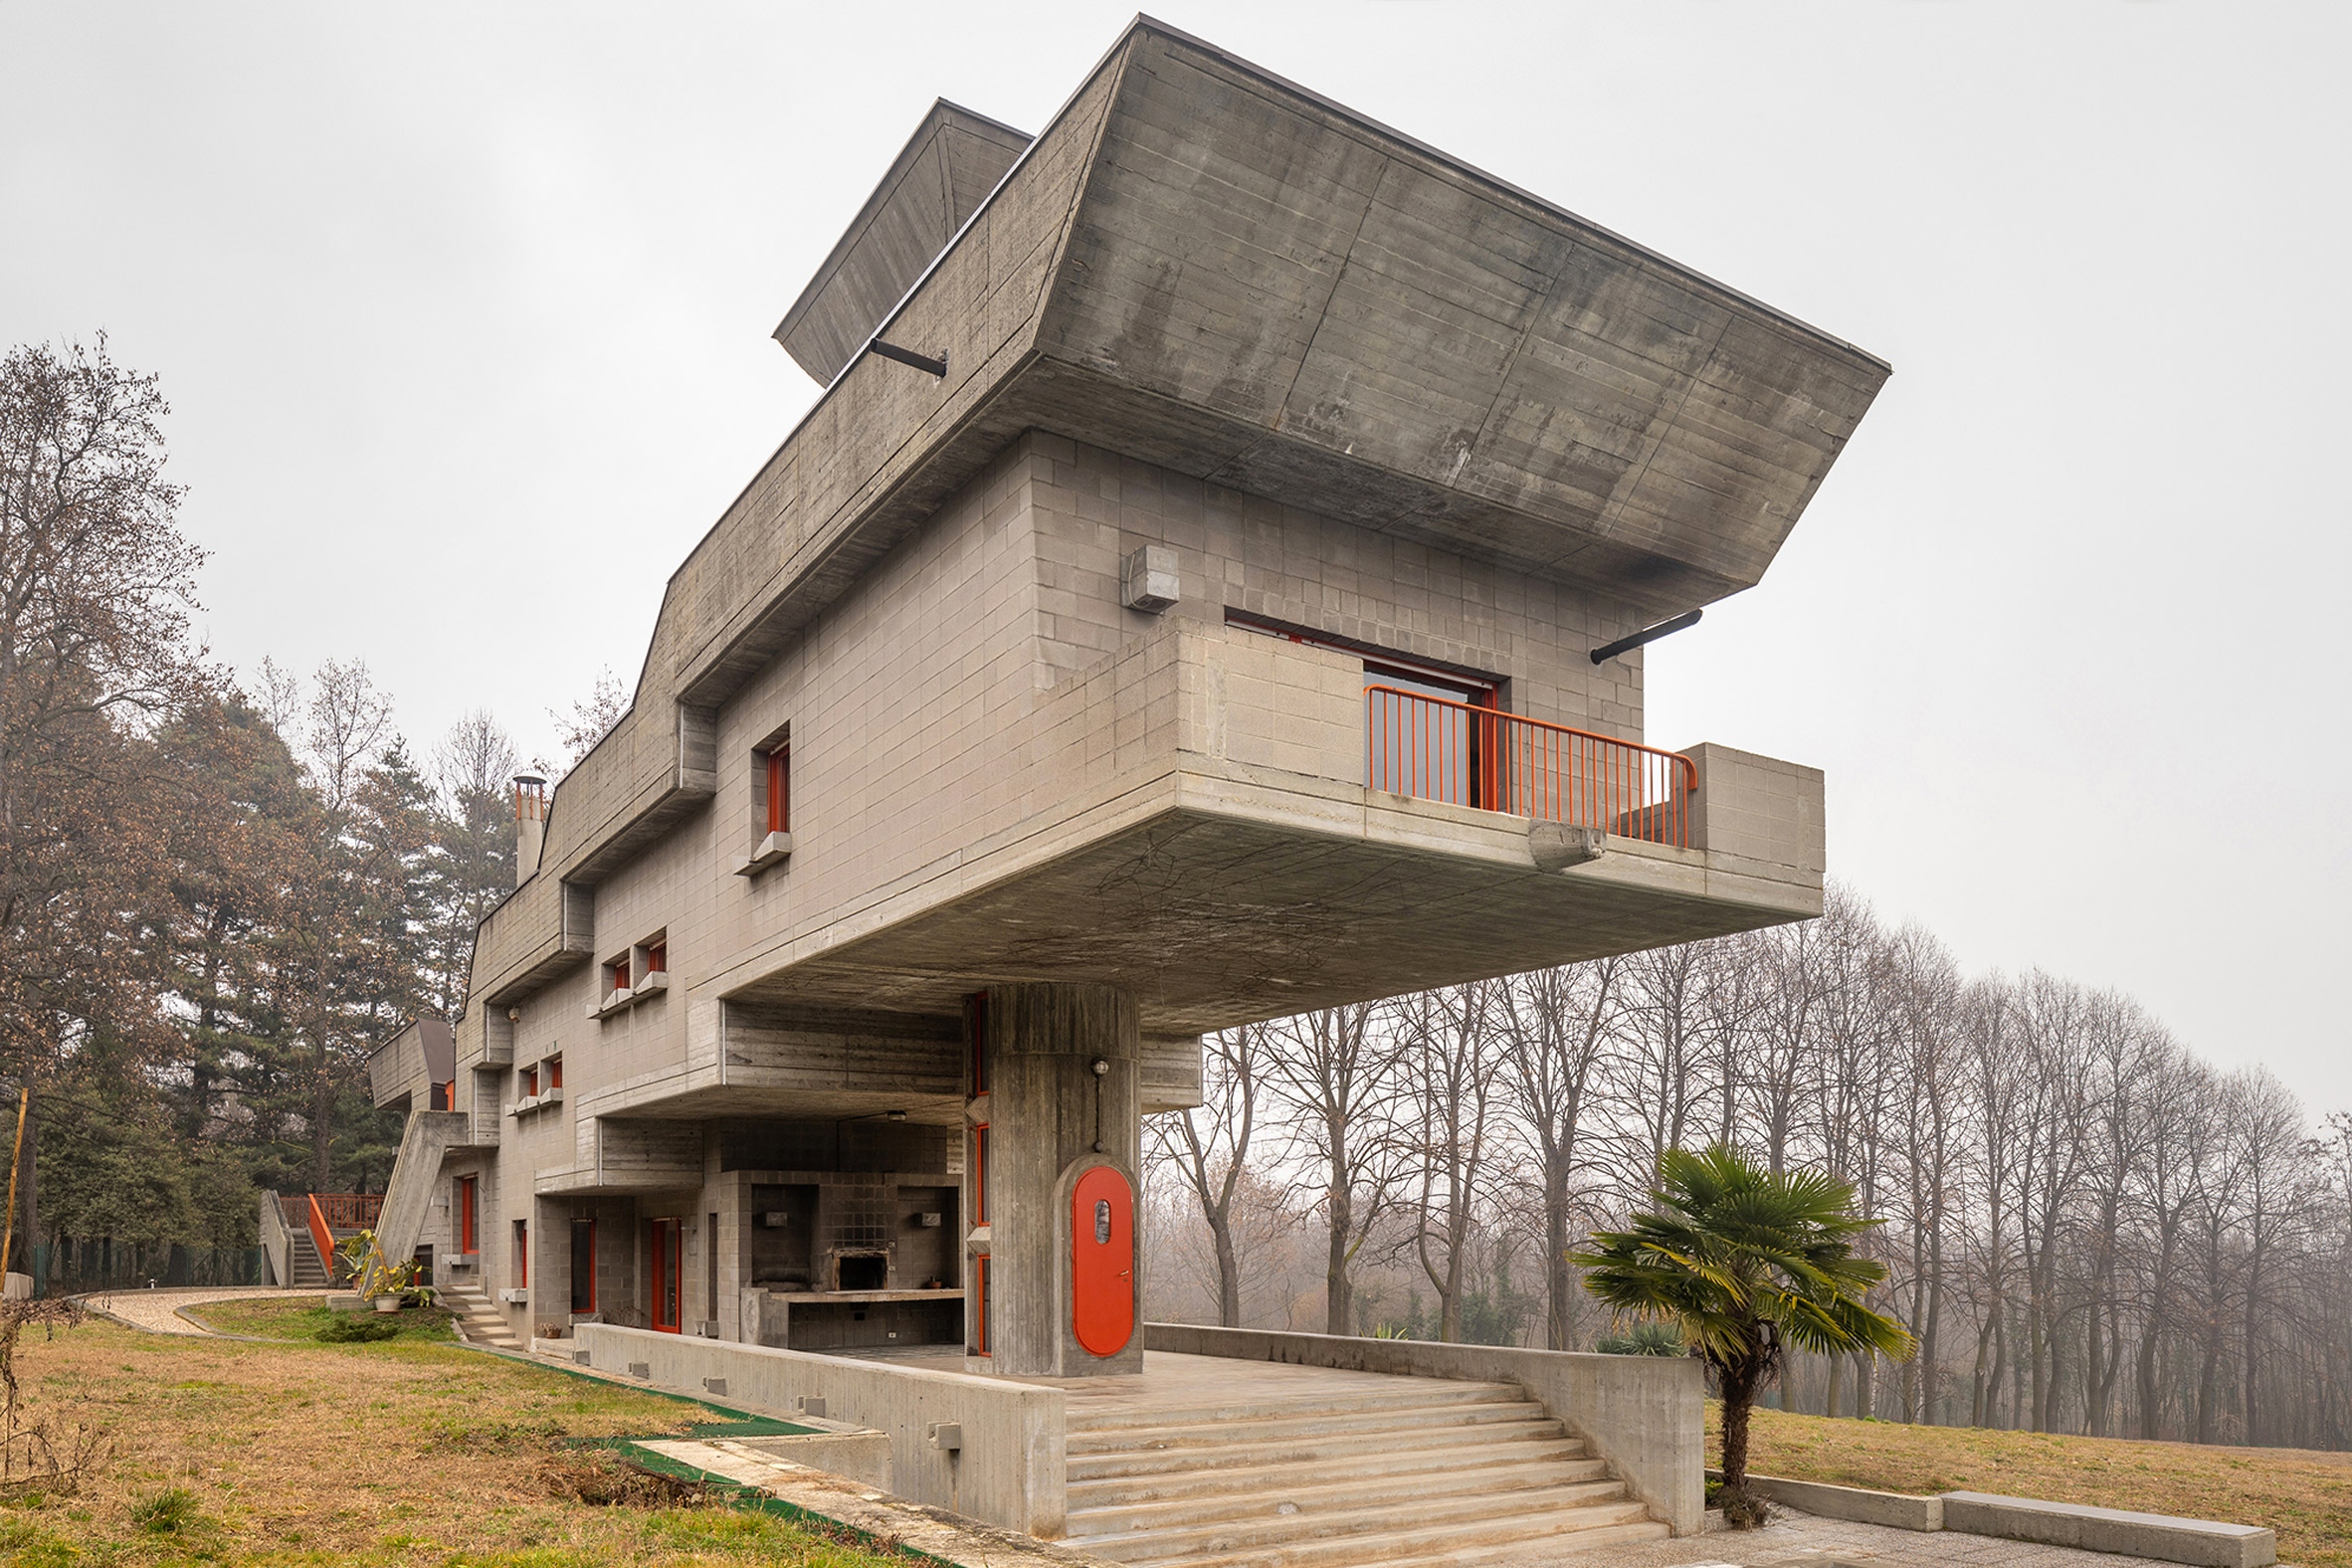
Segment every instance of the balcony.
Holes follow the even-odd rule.
[[[1691,796],[1697,789],[1698,767],[1690,757],[1642,744],[1383,684],[1366,686],[1367,775],[1371,789],[1599,832],[1642,843],[1688,850]]]
[[[1109,980],[1137,994],[1147,1035],[1182,1036],[1303,1009],[1806,918],[1822,908],[1822,779],[1818,771],[1708,744],[1677,753],[1369,682],[1361,655],[1171,618],[1089,671],[1046,690],[1005,737],[1004,810],[976,834],[925,841],[926,812],[909,811],[842,855],[866,857],[855,878],[888,889],[835,934],[725,988],[728,1001],[956,1016],[961,996],[1001,978]],[[820,888],[831,863],[810,861]]]

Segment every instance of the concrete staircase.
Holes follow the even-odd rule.
[[[1522,1556],[1537,1548],[1575,1549],[1666,1537],[1668,1533],[1590,1451],[1514,1384],[1400,1379],[1397,1391],[1070,1414],[1068,1545],[1115,1563],[1202,1568],[1341,1568],[1374,1563],[1403,1568],[1467,1565]]]
[[[470,1281],[436,1286],[436,1301],[456,1314],[456,1328],[462,1338],[471,1343],[503,1350],[521,1351],[527,1348],[511,1330],[502,1312],[475,1283]]]

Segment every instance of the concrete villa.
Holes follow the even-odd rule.
[[[1491,1499],[1445,1504],[1468,1459],[1399,1505],[1405,1447],[1372,1443],[1386,1410],[1417,1452],[1492,1436],[1530,1493],[1517,1538],[1585,1525],[1647,1534],[1696,1525],[1695,1367],[1589,1368],[1603,1358],[1449,1347],[1343,1352],[1155,1326],[1145,1372],[1151,1253],[1133,1226],[1142,1115],[1196,1102],[1203,1032],[1330,1004],[1808,917],[1823,901],[1823,780],[1818,770],[1703,743],[1672,753],[1645,743],[1642,651],[1609,646],[1758,582],[1889,372],[1869,354],[1192,38],[1140,19],[1036,138],[941,102],[923,120],[774,333],[826,393],[671,577],[631,710],[549,797],[520,786],[521,884],[482,925],[464,1019],[409,1028],[372,1062],[376,1098],[409,1114],[378,1234],[501,1315],[510,1337],[686,1388],[717,1378],[739,1398],[814,1399],[891,1437],[893,1489],[1131,1561],[1257,1561],[1298,1514],[1236,1533],[1193,1492],[1137,1484],[1141,1433],[1229,1424],[1338,1484],[1348,1467],[1271,1442],[1316,1420],[1365,1458],[1362,1538],[1314,1561],[1429,1560]]]

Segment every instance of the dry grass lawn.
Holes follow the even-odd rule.
[[[436,1343],[277,1344],[146,1334],[95,1320],[48,1337],[28,1327],[16,1357],[29,1417],[104,1431],[115,1458],[79,1490],[13,1488],[0,1503],[0,1563],[32,1565],[264,1564],[464,1564],[486,1568],[586,1568],[590,1564],[782,1564],[813,1568],[883,1568],[909,1559],[820,1537],[779,1519],[690,1497],[612,1466],[608,1457],[564,1448],[564,1438],[674,1434],[710,1415],[696,1406]],[[223,1328],[295,1327],[286,1316],[205,1308]]]
[[[1751,1469],[1759,1473],[1918,1494],[1965,1489],[2271,1526],[2281,1559],[2308,1568],[2352,1568],[2352,1454],[2158,1443],[1840,1420],[1757,1410],[1751,1432]],[[1714,1461],[1717,1410],[1709,1405],[1710,1464]]]

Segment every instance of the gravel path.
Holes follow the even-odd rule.
[[[250,1285],[234,1287],[131,1289],[95,1293],[85,1298],[89,1306],[142,1329],[158,1333],[201,1336],[209,1332],[177,1314],[179,1308],[208,1302],[277,1296],[315,1295],[320,1292]]]

